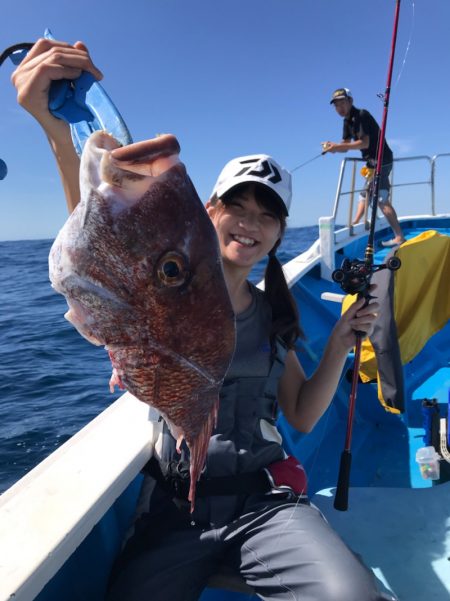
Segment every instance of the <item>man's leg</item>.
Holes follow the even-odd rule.
[[[360,222],[361,219],[364,215],[366,211],[367,203],[367,197],[361,194],[359,197],[358,204],[355,216],[352,222],[352,225],[355,225]]]
[[[395,210],[389,201],[389,192],[386,190],[380,190],[379,195],[379,207],[385,216],[395,235],[393,239],[384,244],[386,246],[391,246],[401,244],[405,241],[401,227],[398,221],[397,215]]]
[[[395,246],[401,244],[405,241],[402,230],[397,217],[397,213],[390,203],[390,188],[391,186],[389,177],[392,169],[392,164],[386,164],[382,166],[379,190],[379,197],[378,201],[380,209],[386,218],[394,233],[395,237],[391,240],[382,242],[382,246]]]

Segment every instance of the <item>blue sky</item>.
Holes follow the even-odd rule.
[[[367,108],[380,123],[384,106],[376,94],[384,92],[392,34],[395,0],[364,2],[360,0],[125,0],[23,0],[1,4],[1,49],[17,42],[37,40],[48,26],[56,37],[72,43],[80,39],[88,45],[95,63],[104,73],[103,85],[118,106],[136,142],[162,132],[173,132],[181,142],[182,158],[202,200],[206,201],[221,167],[232,157],[261,152],[270,154],[289,169],[319,154],[321,141],[341,139],[342,122],[328,102],[333,89],[344,85],[352,89],[357,106]],[[428,155],[450,151],[450,79],[448,73],[450,50],[450,1],[444,0],[402,0],[387,136],[395,156]],[[0,157],[8,164],[9,174],[0,184],[0,240],[53,238],[67,217],[62,190],[46,139],[33,119],[16,104],[15,91],[9,80],[14,66],[8,60],[0,70]],[[341,155],[326,155],[295,172],[290,226],[317,224],[318,216],[331,213]],[[414,210],[415,197],[407,192],[400,201]]]

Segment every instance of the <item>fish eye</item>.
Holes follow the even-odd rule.
[[[169,279],[177,278],[179,275],[180,271],[177,262],[173,261],[166,261],[162,266],[162,271],[165,277]]]
[[[164,255],[159,261],[157,267],[157,274],[160,281],[163,285],[170,287],[175,286],[179,286],[186,282],[189,274],[184,257],[177,253],[171,252]]]

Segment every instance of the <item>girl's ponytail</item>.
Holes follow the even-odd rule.
[[[265,292],[268,300],[272,308],[272,322],[271,341],[272,345],[277,336],[283,340],[288,348],[294,348],[297,338],[304,338],[304,334],[299,323],[299,314],[297,305],[288,287],[281,264],[276,255],[276,251],[281,241],[279,240],[269,253],[269,257],[265,272]]]

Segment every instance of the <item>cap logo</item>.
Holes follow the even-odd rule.
[[[250,160],[244,161],[240,164],[248,163],[252,163],[250,165],[246,166],[241,170],[237,173],[236,173],[234,177],[238,177],[245,174],[258,177],[261,179],[265,179],[269,181],[274,184],[279,183],[282,179],[279,170],[272,164],[266,160],[260,161],[260,159],[252,159]],[[252,166],[256,163],[260,163],[259,169],[252,169]]]

